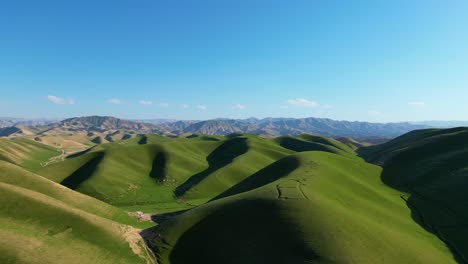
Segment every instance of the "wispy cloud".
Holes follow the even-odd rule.
[[[184,109],[186,109],[190,107],[188,104],[181,104],[180,107]]]
[[[318,107],[319,105],[319,103],[302,98],[298,98],[294,99],[291,99],[286,101],[287,104],[291,106],[300,107]]]
[[[241,110],[246,108],[246,106],[241,104],[234,104],[236,105],[232,106],[232,110],[233,109]]]
[[[108,103],[113,104],[119,105],[125,103],[121,100],[116,98],[112,98],[108,100]]]
[[[165,102],[160,102],[162,103],[158,103],[157,106],[162,107],[168,107],[169,105],[169,103]]]
[[[151,105],[154,103],[151,101],[140,100],[139,103],[139,104],[146,105]]]
[[[411,101],[413,102],[409,102],[408,105],[412,107],[421,108],[426,106],[426,103],[421,101]]]
[[[207,110],[207,107],[204,105],[197,105],[196,108],[200,110]]]
[[[70,99],[66,99],[62,98],[52,95],[49,95],[45,98],[47,98],[47,100],[55,104],[59,104],[64,105],[68,104],[69,105],[73,105],[75,103],[74,100]]]

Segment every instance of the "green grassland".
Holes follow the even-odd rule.
[[[0,160],[11,162],[21,166],[29,170],[34,171],[41,169],[41,162],[44,161],[44,162],[52,158],[61,154],[61,151],[57,149],[50,146],[45,145],[26,138],[16,138],[12,139],[0,138]]]
[[[382,145],[363,149],[360,151],[362,156],[372,162],[383,164],[382,181],[395,188],[411,194],[407,199],[408,205],[411,209],[413,219],[429,231],[435,234],[448,245],[459,262],[468,263],[468,128],[454,128],[452,129],[439,130],[435,129],[415,131]]]
[[[315,151],[292,155],[278,161],[263,172],[257,174],[234,186],[218,199],[185,213],[166,223],[160,236],[153,239],[161,263],[378,263],[449,263],[454,262],[444,243],[426,231],[410,218],[411,212],[401,198],[401,193],[383,185],[379,178],[381,168],[364,162],[359,159],[323,152]],[[284,172],[277,169],[290,166]]]
[[[0,263],[30,263],[57,262],[64,255],[72,263],[150,263],[155,260],[142,241],[142,236],[156,255],[158,263],[444,263],[463,262],[466,243],[464,233],[465,194],[461,192],[464,187],[464,154],[468,149],[465,129],[416,131],[379,146],[366,147],[350,139],[340,141],[311,135],[270,139],[247,134],[223,136],[185,135],[173,138],[150,134],[144,135],[110,134],[106,138],[94,134],[90,139],[100,137],[85,150],[68,156],[64,160],[41,166],[43,162],[59,154],[57,150],[40,143],[24,139],[25,149],[15,153],[9,145],[21,139],[0,140],[0,197],[3,207],[0,212],[0,235],[16,243],[0,242]],[[153,215],[154,222],[140,222],[130,214],[139,211]]]
[[[73,191],[33,173],[27,171],[11,163],[0,161],[0,225],[0,263],[152,263],[152,256],[147,253],[143,242],[138,235],[138,229],[129,225],[138,226],[137,221],[121,210],[90,197]]]

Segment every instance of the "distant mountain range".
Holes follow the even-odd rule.
[[[0,119],[0,127],[5,128],[0,131],[0,136],[8,136],[12,134],[30,134],[56,133],[80,131],[86,132],[113,133],[119,130],[137,133],[152,133],[175,136],[187,133],[213,135],[226,135],[234,133],[247,133],[268,136],[296,135],[310,133],[330,137],[349,137],[361,140],[365,139],[369,141],[393,138],[413,130],[431,127],[430,125],[401,122],[402,123],[380,123],[340,121],[324,118],[269,118],[259,119],[255,118],[241,119],[219,119],[200,121],[181,121],[166,119],[142,120],[128,120],[107,116],[88,116],[65,119],[61,121],[44,119],[33,120],[19,119]],[[18,129],[12,129],[8,127],[15,127]]]
[[[424,125],[429,127],[440,128],[462,127],[468,126],[468,121],[440,121],[434,120],[436,121],[424,121],[414,122],[410,122],[411,124]]]
[[[58,118],[52,119],[43,118],[37,119],[16,118],[6,117],[0,117],[0,128],[16,126],[34,126],[45,125],[60,121],[62,119],[56,119]]]

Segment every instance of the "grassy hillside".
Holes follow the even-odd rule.
[[[156,135],[144,135],[130,139],[100,145],[85,153],[66,160],[66,161],[48,166],[38,172],[45,177],[78,191],[114,205],[129,209],[133,207],[144,208],[153,212],[164,211],[164,207],[187,208],[210,199],[279,159],[298,151],[322,150],[352,157],[356,156],[352,149],[337,141],[309,135],[303,135],[296,138],[290,137],[271,140],[252,135],[231,135],[224,137],[195,136],[172,139]]]
[[[412,210],[412,217],[429,231],[434,233],[447,243],[460,262],[468,263],[468,192],[466,192],[468,185],[468,128],[455,128],[442,130],[422,130],[413,132],[382,145],[361,150],[361,155],[370,161],[383,164],[382,181],[393,187],[407,192],[411,194],[407,199],[408,205]]]
[[[13,241],[26,240],[25,247],[0,241],[0,263],[38,263],[41,259],[53,263],[63,255],[72,263],[129,263],[152,262],[151,257],[142,243],[141,235],[147,240],[161,263],[451,263],[464,261],[465,233],[465,170],[468,136],[467,129],[416,131],[381,145],[362,148],[356,153],[357,143],[352,140],[339,141],[308,134],[270,139],[248,134],[232,134],[225,136],[209,136],[189,134],[174,138],[152,134],[92,133],[76,137],[90,148],[65,157],[64,153],[40,143],[25,139],[7,139],[1,141],[0,164],[0,199],[4,208],[0,210],[1,236]],[[38,167],[28,166],[21,157],[28,157],[34,165],[48,159],[61,154],[64,159]],[[154,222],[139,222],[128,213],[140,212],[152,214]],[[24,141],[25,147],[16,154],[10,145]],[[364,161],[384,164],[383,168]],[[36,247],[41,250],[28,255]]]
[[[255,174],[228,190],[223,197],[180,215],[168,222],[164,223],[161,233],[151,240],[157,248],[161,263],[449,263],[454,262],[444,243],[426,231],[411,219],[410,212],[405,203],[400,197],[401,193],[383,185],[379,178],[381,168],[368,164],[357,158],[351,158],[329,153],[314,151],[293,155],[280,160],[273,164],[262,173]],[[277,169],[289,166],[288,170],[281,171]]]
[[[0,263],[152,263],[152,257],[146,250],[143,242],[138,235],[138,230],[128,225],[136,222],[123,211],[94,199],[73,191],[10,163],[0,161],[0,204],[0,235],[2,239],[0,243]]]
[[[15,139],[0,138],[0,160],[11,162],[21,166],[31,171],[35,171],[41,168],[41,163],[46,162],[50,159],[61,154],[61,152],[55,148],[26,138],[13,138]]]

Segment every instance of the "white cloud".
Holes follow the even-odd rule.
[[[207,110],[207,107],[204,105],[197,105],[196,108],[200,110]]]
[[[154,103],[151,101],[140,100],[139,103],[143,105],[151,105]]]
[[[67,104],[71,105],[75,103],[74,100],[70,99],[66,99],[62,98],[52,95],[49,95],[45,98],[47,98],[47,100],[55,104],[59,104],[63,105]]]
[[[159,103],[158,102],[157,106],[162,107],[168,107],[169,105],[169,103],[163,102]]]
[[[191,107],[187,104],[181,104],[180,107],[184,109]]]
[[[241,110],[246,108],[246,106],[241,104],[237,104],[231,107],[234,109]]]
[[[412,101],[414,102],[409,102],[408,105],[412,107],[421,108],[426,106],[426,103],[421,101]]]
[[[108,100],[108,103],[113,104],[119,105],[125,103],[119,99],[115,98],[112,98]]]
[[[318,107],[319,105],[319,103],[302,98],[297,98],[295,99],[291,99],[286,101],[288,105],[299,107]]]

